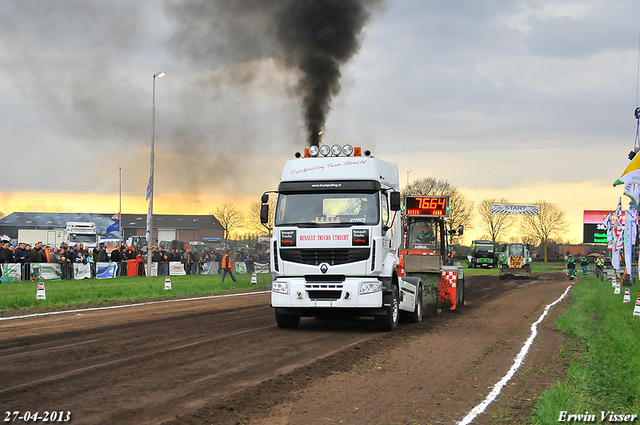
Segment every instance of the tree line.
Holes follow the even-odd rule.
[[[497,242],[521,242],[531,245],[542,245],[544,249],[544,257],[547,261],[547,245],[551,242],[558,241],[567,234],[569,227],[565,212],[557,205],[541,199],[533,202],[540,207],[540,215],[519,215],[492,212],[492,204],[510,204],[509,200],[502,198],[485,199],[477,205],[447,180],[425,177],[411,182],[402,192],[403,199],[407,196],[448,196],[450,205],[449,216],[447,220],[447,230],[456,230],[461,224],[466,230],[479,229],[484,232],[481,238]],[[224,230],[224,239],[246,240],[268,235],[269,231],[260,221],[260,202],[256,201],[249,206],[248,212],[244,213],[233,204],[223,203],[210,213],[219,221]],[[462,237],[453,235],[451,243],[463,243]],[[275,211],[275,198],[269,201],[271,212]],[[267,228],[272,228],[274,223],[269,223]]]

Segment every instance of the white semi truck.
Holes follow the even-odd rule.
[[[64,242],[68,242],[69,246],[73,246],[82,243],[85,249],[92,249],[96,247],[98,242],[98,238],[96,226],[95,222],[66,222]]]
[[[397,271],[399,250],[402,242],[398,165],[377,159],[368,150],[362,154],[360,148],[335,146],[310,147],[285,164],[277,191],[264,193],[262,197],[261,221],[267,224],[269,217],[269,193],[277,193],[277,199],[271,243],[271,269],[273,277],[270,305],[275,309],[276,322],[280,328],[293,328],[298,326],[301,317],[324,317],[334,315],[373,317],[379,330],[395,330],[401,315],[411,322],[422,321],[423,282],[418,277],[399,277]]]

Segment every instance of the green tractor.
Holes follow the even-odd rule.
[[[504,252],[500,253],[499,260],[500,278],[503,279],[509,275],[521,277],[531,278],[531,263],[532,261],[527,246],[522,243],[512,243],[506,245]]]
[[[471,253],[468,257],[467,267],[472,268],[492,268],[497,266],[497,263],[495,255],[495,245],[492,241],[484,240],[473,240],[471,247]]]

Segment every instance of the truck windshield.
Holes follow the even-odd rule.
[[[340,224],[355,225],[374,225],[378,223],[380,210],[378,193],[315,193],[293,194],[279,194],[276,212],[275,225],[280,226],[305,224],[304,225]]]
[[[69,237],[69,242],[72,243],[94,244],[95,244],[97,240],[97,236],[95,235],[81,234],[70,234]]]
[[[522,245],[510,245],[509,248],[509,254],[510,256],[519,257],[523,256],[523,254],[524,250]]]

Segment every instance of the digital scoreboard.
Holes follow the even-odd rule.
[[[406,216],[445,217],[449,216],[449,197],[445,196],[408,196],[405,198]]]

